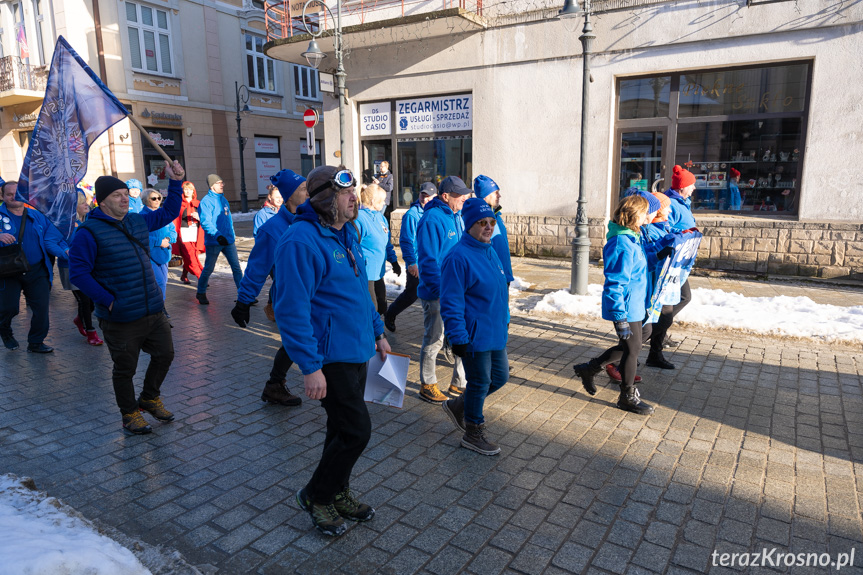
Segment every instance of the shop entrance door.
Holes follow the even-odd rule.
[[[373,179],[380,174],[380,163],[386,160],[390,165],[389,169],[392,174],[393,170],[392,144],[391,140],[380,140],[378,141],[363,141],[364,154],[363,173],[361,179],[362,183],[372,183]],[[394,189],[397,189],[398,182],[394,182]]]
[[[666,169],[667,129],[663,127],[658,129],[640,129],[636,131],[619,131],[617,139],[617,191],[619,199],[629,187],[635,187],[645,191],[660,191],[666,188],[664,180],[666,176]]]

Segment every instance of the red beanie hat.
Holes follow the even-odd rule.
[[[733,168],[730,169],[730,174],[732,178],[740,177],[741,173],[737,169]]]
[[[695,178],[692,173],[678,165],[675,165],[673,169],[671,188],[675,190],[679,190],[691,185],[695,184]]]

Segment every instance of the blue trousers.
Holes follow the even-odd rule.
[[[163,294],[163,301],[166,297],[166,291],[168,275],[168,264],[157,264],[151,260],[151,265],[157,282]]]
[[[13,336],[11,325],[12,320],[19,312],[20,293],[24,293],[26,304],[30,307],[32,315],[28,339],[28,344],[42,344],[49,331],[49,302],[51,286],[47,266],[41,261],[36,265],[32,265],[30,271],[11,278],[0,279],[0,335],[7,337]]]
[[[197,293],[205,294],[207,289],[208,280],[215,267],[219,254],[223,254],[227,260],[231,268],[235,284],[238,290],[243,276],[239,261],[235,243],[231,243],[227,246],[215,245],[206,245],[205,249],[206,257],[204,268],[197,285]]]
[[[506,349],[490,351],[467,353],[462,360],[467,381],[464,397],[464,422],[478,425],[484,423],[483,408],[486,397],[499,389],[508,381],[509,373],[509,367]]]

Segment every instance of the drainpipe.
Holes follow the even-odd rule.
[[[106,67],[103,44],[99,4],[99,0],[92,0],[94,18],[95,34],[98,56],[100,79],[107,85]],[[109,151],[110,167],[112,176],[117,177],[116,159],[114,142],[113,127],[108,128]]]

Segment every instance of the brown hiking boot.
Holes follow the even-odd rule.
[[[368,505],[357,500],[350,488],[347,488],[335,496],[333,505],[340,516],[349,520],[361,522],[367,521],[373,518],[375,514],[375,509]]]
[[[167,422],[174,420],[174,415],[165,408],[160,397],[158,397],[152,400],[147,400],[140,397],[138,403],[140,411],[148,413],[160,421]]]
[[[442,403],[448,399],[440,390],[436,384],[431,384],[429,385],[421,385],[420,395],[420,399],[432,403]]]
[[[463,433],[466,431],[464,419],[464,399],[463,396],[448,400],[441,405],[444,411],[449,417],[455,426]]]
[[[464,391],[464,389],[457,386],[453,384],[450,384],[450,385],[447,392],[450,396],[454,397],[458,397],[462,395]]]
[[[273,307],[271,303],[267,303],[264,309],[265,316],[272,322],[275,322],[275,317]]]
[[[137,435],[148,434],[152,432],[152,428],[151,428],[138,410],[132,413],[122,415],[122,426],[124,431],[128,434]]]
[[[500,450],[499,446],[487,440],[484,434],[485,428],[484,424],[477,425],[466,422],[466,431],[461,441],[461,445],[467,448],[484,455],[490,456],[499,454]]]
[[[290,393],[287,389],[284,380],[280,382],[274,382],[270,379],[266,384],[261,397],[262,401],[268,402],[274,404],[289,406],[298,406],[302,404],[301,398]]]

